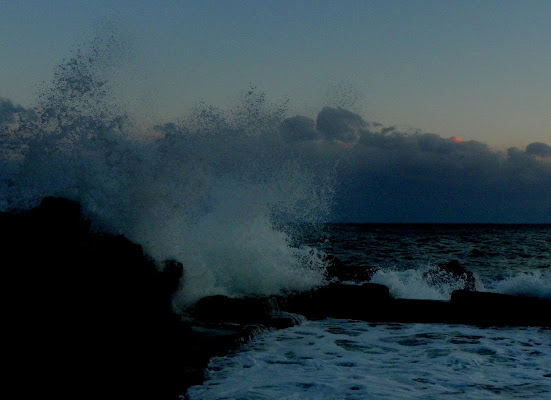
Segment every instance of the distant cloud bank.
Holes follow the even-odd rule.
[[[435,134],[416,132],[401,132],[394,127],[384,127],[377,123],[364,121],[360,116],[344,109],[326,107],[319,114],[316,121],[300,116],[289,118],[281,126],[282,136],[296,142],[310,143],[303,148],[305,152],[315,152],[319,157],[339,159],[338,169],[339,173],[335,218],[344,221],[387,222],[551,222],[551,146],[544,143],[531,143],[525,149],[511,148],[506,152],[495,152],[485,144],[474,140],[464,141],[457,137],[443,138]]]
[[[538,156],[543,157],[551,157],[551,146],[547,145],[548,144],[537,142],[536,142],[529,144],[526,148],[526,153],[529,154]]]
[[[269,137],[281,144],[280,148],[296,155],[310,165],[332,165],[336,172],[333,220],[351,222],[446,222],[551,223],[551,145],[539,142],[531,143],[525,149],[511,148],[504,152],[492,150],[487,144],[473,140],[464,141],[458,137],[444,138],[436,134],[417,131],[404,132],[392,126],[386,127],[378,123],[366,121],[359,115],[345,109],[324,107],[315,120],[301,115],[288,118],[273,114],[267,123],[280,126]],[[0,144],[4,158],[13,138],[13,126],[26,110],[6,99],[0,99]],[[220,152],[233,151],[235,147],[243,148],[242,143],[233,146],[228,143]],[[167,124],[159,131],[166,132],[177,129],[175,124]]]

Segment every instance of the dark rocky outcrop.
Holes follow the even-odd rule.
[[[281,309],[303,315],[311,319],[331,317],[340,318],[349,318],[360,319],[368,313],[377,313],[381,310],[385,309],[385,304],[390,300],[389,293],[389,289],[385,286],[377,284],[367,283],[361,285],[357,285],[334,283],[306,292],[293,295],[282,300]]]
[[[229,322],[245,324],[270,322],[273,307],[268,298],[257,298],[253,297],[245,298],[230,298],[226,296],[216,295],[202,298],[188,310],[188,314],[195,319],[204,322],[218,323]]]
[[[470,290],[475,290],[475,278],[472,272],[463,267],[457,260],[452,260],[446,263],[440,263],[434,268],[430,269],[424,273],[424,278],[431,284],[436,286],[445,285],[451,283],[456,284],[461,284],[461,289]]]
[[[81,214],[79,204],[62,198],[45,198],[37,208],[24,212],[0,213],[1,272],[6,314],[3,323],[8,327],[6,343],[12,353],[8,360],[20,376],[24,376],[25,397],[48,396],[62,399],[79,397],[175,399],[185,391],[187,365],[197,364],[197,350],[188,343],[194,339],[192,328],[171,311],[172,294],[178,286],[182,273],[182,265],[173,261],[166,261],[163,270],[136,245],[123,237],[90,231],[90,224]]]
[[[11,366],[16,378],[25,378],[16,384],[25,387],[26,397],[51,396],[58,398],[178,399],[190,385],[203,383],[205,368],[212,357],[226,354],[263,329],[277,329],[291,326],[298,321],[278,311],[275,300],[257,298],[235,299],[219,296],[203,299],[190,309],[186,320],[172,311],[172,296],[178,288],[184,272],[182,264],[172,260],[164,261],[161,266],[143,252],[143,248],[121,236],[91,230],[89,221],[84,218],[78,203],[62,198],[45,198],[38,207],[27,211],[0,213],[0,244],[2,292],[7,305],[3,322],[8,328],[6,342],[11,351],[6,360]]]
[[[403,299],[390,298],[387,286],[367,283],[362,285],[353,285],[333,284],[304,293],[294,295],[282,300],[281,309],[298,313],[312,319],[331,317],[362,320],[370,322],[435,323],[467,324],[485,326],[540,326],[551,327],[551,302],[544,299],[465,290],[457,290],[453,292],[450,301]]]
[[[203,298],[187,310],[187,319],[183,319],[172,311],[172,297],[185,273],[180,263],[169,260],[158,266],[140,247],[124,237],[93,231],[81,212],[79,204],[62,198],[46,198],[39,207],[26,212],[0,213],[1,288],[4,295],[5,313],[3,318],[6,348],[5,360],[14,376],[5,377],[13,384],[25,388],[24,397],[50,396],[57,398],[177,399],[189,386],[203,382],[203,371],[212,356],[226,354],[260,330],[290,327],[298,321],[290,312],[311,318],[346,318],[377,322],[434,322],[488,325],[531,325],[551,327],[551,301],[477,292],[468,284],[465,290],[454,291],[450,301],[409,300],[391,298],[387,287],[371,283],[343,284],[338,281],[366,282],[373,272],[362,266],[350,268],[335,258],[330,260],[328,285],[306,292],[268,298],[234,298],[215,296]],[[470,281],[471,274],[454,261],[440,266],[442,272]]]
[[[358,283],[369,282],[376,271],[376,269],[372,267],[364,265],[351,265],[340,260],[340,259],[333,255],[327,254],[324,260],[326,264],[326,276],[328,281],[347,282],[353,282]]]
[[[221,295],[215,295],[202,298],[192,306],[187,309],[187,315],[192,318],[195,322],[211,328],[217,329],[220,327],[227,329],[228,324],[234,325],[239,325],[245,328],[246,335],[250,336],[250,333],[259,329],[279,329],[289,327],[294,325],[298,322],[296,318],[280,310],[280,305],[284,299],[280,297],[255,297],[233,298]]]
[[[451,299],[451,303],[456,307],[457,318],[461,323],[483,325],[504,325],[527,326],[544,326],[551,327],[551,301],[540,298],[508,295],[504,294],[487,292],[481,292],[465,290],[457,290],[452,292]]]

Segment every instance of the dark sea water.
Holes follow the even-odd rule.
[[[551,330],[538,327],[509,327],[483,328],[474,326],[437,324],[377,324],[358,321],[328,319],[320,321],[307,321],[288,329],[262,334],[233,354],[212,360],[205,385],[190,388],[187,395],[192,399],[495,399],[513,398],[551,399]],[[347,263],[379,269],[371,280],[389,286],[392,296],[405,298],[447,299],[460,282],[441,282],[436,285],[425,280],[426,272],[437,264],[455,259],[476,275],[478,290],[551,298],[551,225],[537,225],[357,224],[335,224],[326,226],[321,237],[319,233],[304,236],[304,241],[336,256]]]
[[[521,294],[551,298],[551,225],[514,224],[510,225],[498,224],[333,224],[327,226],[327,238],[321,245],[324,251],[352,265],[365,265],[379,270],[374,279],[379,283],[385,283],[396,290],[395,296],[406,298],[439,298],[445,300],[449,298],[445,287],[431,287],[424,281],[413,282],[420,273],[438,264],[456,260],[477,277],[477,290],[491,290],[509,294]],[[422,289],[423,285],[427,293],[413,292]],[[435,290],[432,296],[428,293]]]

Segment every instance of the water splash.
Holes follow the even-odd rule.
[[[254,87],[245,91],[240,102],[226,111],[202,104],[178,121],[161,125],[144,133],[137,131],[128,114],[112,94],[109,72],[117,64],[116,57],[124,48],[112,39],[105,41],[98,40],[80,48],[57,68],[52,83],[42,87],[34,111],[9,128],[14,150],[1,159],[0,202],[4,210],[34,207],[44,196],[64,196],[81,202],[85,213],[99,226],[124,235],[143,246],[156,259],[173,258],[183,263],[185,268],[184,281],[176,302],[185,305],[209,294],[244,295],[266,295],[309,288],[323,283],[323,261],[308,246],[294,247],[293,235],[299,234],[297,222],[318,223],[329,215],[332,199],[331,170],[306,162],[279,136],[279,126],[286,116],[285,104],[273,104]]]
[[[520,296],[538,297],[551,301],[551,268],[528,272],[523,272],[519,274],[497,282],[494,286],[494,291],[501,293]]]
[[[399,269],[389,267],[378,270],[372,277],[371,282],[385,285],[389,288],[391,295],[396,298],[420,299],[435,300],[449,300],[453,291],[459,289],[464,289],[468,283],[464,279],[442,270],[436,266],[429,263],[429,264],[422,265],[417,268]],[[484,287],[479,278],[475,278],[475,290],[484,290]]]

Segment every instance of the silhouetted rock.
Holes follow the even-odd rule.
[[[203,297],[188,310],[190,316],[197,320],[204,322],[214,322],[218,323],[225,322],[231,322],[245,324],[260,324],[268,322],[271,318],[273,308],[269,298],[258,298],[254,297],[236,298],[231,298],[221,295]]]
[[[440,285],[450,283],[462,283],[464,290],[475,290],[475,278],[472,272],[461,266],[457,260],[452,260],[447,263],[439,263],[436,269],[430,270],[424,274],[425,278],[433,285]]]
[[[376,269],[363,265],[356,265],[343,262],[335,256],[331,255],[325,255],[326,266],[326,276],[329,281],[334,280],[342,282],[353,282],[357,283],[368,282],[376,271]]]
[[[452,291],[451,302],[461,308],[458,312],[458,318],[462,318],[462,323],[486,325],[520,325],[551,326],[551,301],[540,298],[517,296],[487,292],[482,292],[463,290]]]
[[[174,260],[166,260],[163,262],[163,266],[161,278],[161,290],[167,293],[173,293],[179,288],[180,284],[184,271],[182,263]]]
[[[323,318],[327,317],[346,318],[357,318],[370,309],[377,309],[383,306],[385,302],[389,300],[389,291],[387,287],[382,285],[369,283],[358,285],[350,285],[337,283],[333,283],[308,292],[300,293],[283,300],[282,309],[288,311],[304,315],[309,318]]]
[[[59,399],[81,397],[81,392],[88,397],[177,399],[186,389],[185,366],[198,364],[193,348],[191,327],[171,311],[172,294],[178,286],[182,272],[182,264],[167,262],[162,272],[142,248],[123,237],[90,231],[90,223],[83,218],[78,203],[62,198],[45,198],[38,208],[27,211],[0,214],[0,237],[3,292],[8,304],[6,325],[10,327],[6,340],[9,347],[16,350],[13,363],[24,371],[26,396],[31,397],[49,394]]]
[[[435,323],[466,324],[489,326],[551,326],[551,302],[545,299],[524,297],[466,290],[457,290],[452,293],[451,301],[435,300],[400,299],[390,298],[387,286],[369,283],[362,285],[331,284],[308,292],[296,294],[281,300],[281,310],[302,314],[311,319],[320,319],[328,317],[354,319],[370,322]]]

